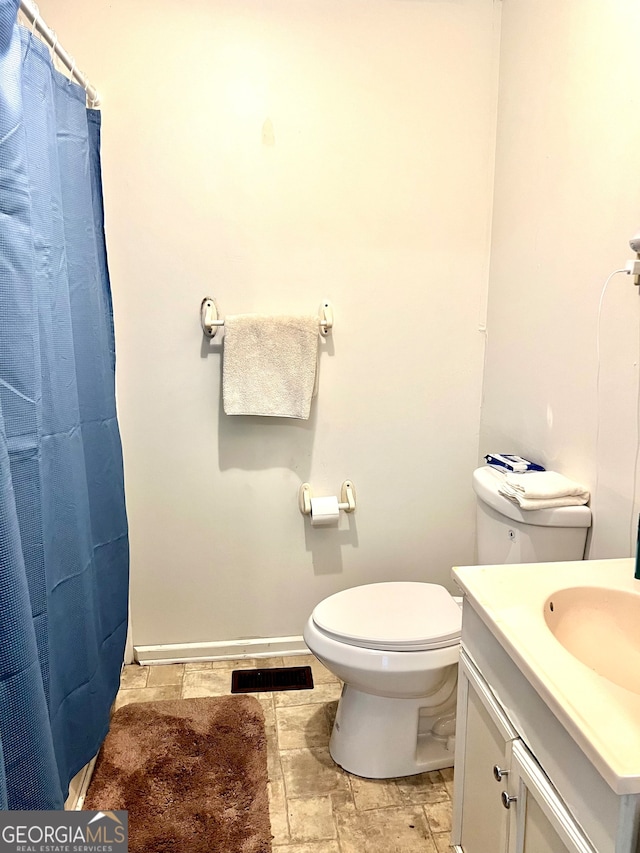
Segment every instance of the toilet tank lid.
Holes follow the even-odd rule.
[[[579,506],[559,507],[536,510],[523,510],[514,502],[501,495],[498,490],[499,485],[505,479],[505,474],[489,466],[482,466],[473,472],[473,488],[477,496],[485,503],[502,515],[514,521],[535,526],[574,528],[585,528],[591,526],[591,510],[586,505]]]

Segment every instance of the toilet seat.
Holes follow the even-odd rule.
[[[459,643],[461,628],[461,610],[445,588],[436,584],[413,582],[387,582],[354,587],[332,595],[318,604],[312,614],[313,623],[323,633],[336,641],[367,649],[386,651],[422,651],[453,646]]]

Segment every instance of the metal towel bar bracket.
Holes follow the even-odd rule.
[[[224,319],[219,318],[218,309],[214,299],[210,297],[205,297],[202,301],[200,310],[201,324],[204,335],[210,338],[215,336],[219,327],[224,325]],[[319,312],[319,333],[324,337],[328,336],[334,324],[333,306],[329,300],[323,300],[320,305]]]

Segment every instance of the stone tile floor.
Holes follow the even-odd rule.
[[[327,748],[342,685],[312,655],[143,667],[133,665],[125,667],[115,708],[133,702],[230,694],[231,670],[241,668],[311,665],[313,672],[315,689],[255,694],[264,708],[268,744],[270,813],[273,838],[273,853],[443,853],[450,850],[451,801],[453,773],[451,769],[391,780],[369,780],[347,774],[332,761]]]

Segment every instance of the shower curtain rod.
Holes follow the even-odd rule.
[[[90,107],[95,108],[99,107],[100,103],[99,95],[95,87],[91,84],[86,76],[76,68],[76,63],[72,56],[59,44],[57,36],[53,30],[48,27],[41,17],[37,4],[28,0],[20,0],[20,9],[34,29],[40,34],[45,42],[51,49],[70,73],[72,79],[84,88]]]

